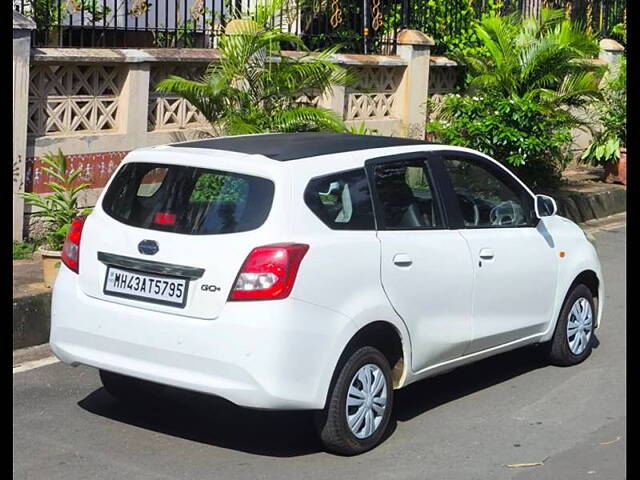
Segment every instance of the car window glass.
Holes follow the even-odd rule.
[[[531,217],[526,192],[513,187],[490,171],[488,167],[469,159],[460,159],[446,158],[444,163],[457,198],[465,226],[482,228],[523,226],[530,225]]]
[[[364,168],[347,172],[342,172],[310,180],[304,195],[305,202],[316,216],[332,229],[341,230],[375,230],[374,220],[370,193]]]
[[[379,164],[374,167],[374,179],[381,208],[382,217],[381,222],[384,228],[395,229],[407,229],[438,228],[443,226],[442,218],[434,196],[430,177],[423,162],[419,160]]]
[[[208,235],[243,232],[256,229],[266,221],[273,200],[274,184],[270,180],[243,174],[176,165],[162,165],[144,162],[129,162],[119,170],[106,192],[101,206],[108,215],[125,224],[141,228],[193,235]]]

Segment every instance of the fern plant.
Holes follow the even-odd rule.
[[[470,79],[467,97],[451,94],[443,96],[442,103],[434,113],[434,121],[428,125],[428,130],[438,140],[481,150],[502,162],[535,188],[551,188],[560,183],[562,170],[568,162],[572,128],[590,127],[590,119],[580,111],[602,96],[599,85],[604,69],[588,59],[599,52],[598,42],[578,24],[566,19],[563,11],[543,9],[539,18],[531,17],[524,18],[519,13],[503,16],[492,15],[483,17],[476,29],[482,48],[464,57]]]
[[[472,54],[465,57],[471,77],[470,89],[480,92],[497,94],[507,97],[512,95],[534,101],[548,108],[584,107],[594,99],[600,97],[598,85],[604,71],[602,67],[590,62],[589,58],[598,54],[599,48],[596,39],[577,23],[567,20],[562,10],[542,9],[540,18],[530,17],[524,18],[518,13],[502,17],[495,15],[484,17],[477,28],[477,34],[484,48],[477,54]]]
[[[346,69],[331,61],[330,57],[338,50],[339,46],[312,53],[308,51],[298,36],[281,31],[273,25],[273,20],[282,9],[283,0],[271,0],[263,3],[249,15],[229,22],[219,42],[220,60],[209,66],[204,76],[198,80],[191,80],[172,75],[159,83],[156,88],[161,92],[176,94],[187,100],[203,114],[216,133],[230,135],[273,132],[314,131],[344,131],[345,127],[341,119],[334,111],[316,106],[307,98],[311,95],[318,96],[325,94],[334,85],[347,85],[354,81],[353,75]],[[301,54],[286,55],[281,52],[281,46],[294,46],[302,50]]]
[[[45,228],[44,241],[45,248],[57,251],[61,250],[71,221],[81,213],[88,213],[87,209],[81,212],[78,208],[78,194],[89,186],[87,182],[78,182],[82,170],[78,168],[69,170],[67,160],[60,148],[57,153],[49,153],[43,156],[41,160],[43,165],[42,171],[53,179],[44,183],[53,192],[42,196],[38,193],[28,192],[20,194],[25,201],[37,209],[32,213],[35,217],[43,219]]]

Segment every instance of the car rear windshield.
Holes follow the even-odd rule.
[[[110,216],[125,224],[137,227],[184,234],[205,235],[243,232],[255,229],[264,223],[269,213],[273,199],[274,185],[270,180],[242,174],[193,167],[139,162],[125,164],[117,173],[103,199],[102,208]]]

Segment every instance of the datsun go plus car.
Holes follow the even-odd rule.
[[[217,138],[140,149],[129,153],[112,177],[89,217],[75,220],[67,237],[52,303],[51,348],[64,363],[97,367],[106,390],[119,399],[139,398],[167,385],[219,396],[241,406],[259,409],[313,410],[319,435],[327,450],[348,455],[366,451],[380,442],[390,419],[395,389],[482,358],[534,343],[557,365],[573,365],[589,357],[603,308],[604,289],[600,264],[594,245],[577,225],[557,214],[554,200],[534,193],[499,163],[473,150],[406,139],[339,134],[301,133]]]

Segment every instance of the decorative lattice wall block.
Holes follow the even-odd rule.
[[[28,123],[28,134],[33,136],[64,135],[79,133],[94,133],[118,130],[117,115],[119,98],[126,76],[126,67],[117,65],[36,64],[31,66],[30,73]]]
[[[208,126],[206,118],[189,102],[176,95],[164,94],[156,91],[156,85],[162,80],[169,76],[174,75],[193,80],[199,80],[205,72],[206,67],[200,64],[162,64],[152,66],[150,72],[149,112],[148,119],[148,131],[185,129],[190,128],[204,128]]]
[[[360,67],[358,73],[359,79],[356,85],[346,89],[347,100],[345,104],[345,120],[387,119],[394,117],[394,105],[396,100],[398,87],[402,79],[403,68],[387,67]]]

